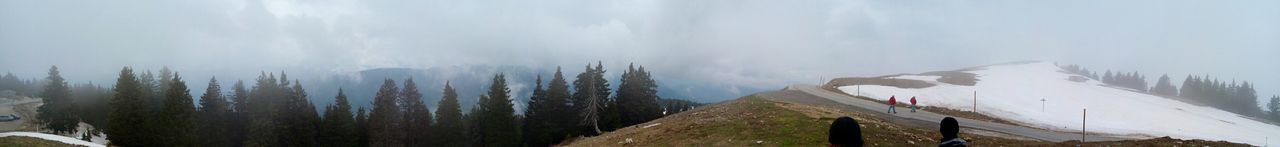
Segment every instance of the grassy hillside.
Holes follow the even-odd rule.
[[[564,143],[568,146],[826,146],[827,130],[831,121],[840,116],[851,116],[860,123],[863,136],[868,146],[935,146],[941,136],[936,130],[905,127],[901,125],[891,123],[872,115],[816,106],[770,101],[752,95],[738,99],[711,105],[680,113],[646,123],[609,132],[599,136],[584,138]],[[962,129],[962,138],[969,141],[972,146],[1076,146],[1079,142],[1064,142],[1058,143],[1021,139],[1012,139],[1017,137],[992,137],[998,134],[975,130]],[[1086,146],[1140,146],[1149,145],[1170,146],[1240,146],[1242,145],[1223,142],[1211,142],[1199,140],[1181,140],[1164,138],[1146,140],[1086,143]]]
[[[643,124],[622,129],[599,136],[587,138],[570,143],[569,146],[614,146],[619,145],[632,146],[827,146],[826,135],[831,121],[840,116],[850,116],[858,120],[861,125],[867,145],[882,146],[915,146],[936,144],[939,135],[932,131],[902,127],[865,114],[846,112],[835,109],[771,101],[752,96],[705,107],[667,117]],[[979,144],[1042,144],[1043,142],[979,136],[968,134],[965,138]]]
[[[0,147],[75,147],[75,145],[66,144],[56,141],[46,140],[32,137],[18,136],[10,136],[6,137],[0,137]]]

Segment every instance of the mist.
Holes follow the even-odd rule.
[[[584,64],[599,62],[616,72],[632,63],[643,65],[661,79],[683,79],[712,82],[729,87],[779,88],[789,84],[814,83],[835,77],[866,76],[946,70],[1013,61],[1038,60],[1081,65],[1097,71],[1140,71],[1151,79],[1167,73],[1179,84],[1188,74],[1255,82],[1260,100],[1280,93],[1280,58],[1280,8],[1280,1],[1100,1],[842,1],[664,1],[629,0],[615,1],[568,0],[532,1],[472,1],[450,0],[394,1],[327,0],[313,1],[278,1],[238,0],[216,1],[177,0],[130,3],[119,1],[0,1],[0,72],[12,72],[23,78],[42,78],[49,66],[57,65],[70,82],[110,84],[123,66],[155,70],[167,65],[191,81],[191,89],[203,89],[205,79],[215,76],[224,81],[253,79],[261,72],[285,72],[301,78],[318,78],[380,68],[426,68],[468,65],[514,65],[548,70],[562,65],[569,74],[581,71]]]

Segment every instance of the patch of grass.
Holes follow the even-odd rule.
[[[896,79],[885,77],[873,77],[869,78],[859,77],[848,77],[846,78],[837,78],[832,80],[825,84],[827,88],[828,87],[835,87],[855,85],[873,85],[888,86],[902,88],[915,89],[931,87],[937,85],[925,81],[909,79]]]
[[[658,146],[747,146],[751,145],[788,146],[816,146],[825,145],[826,140],[827,121],[807,117],[803,114],[776,106],[776,102],[767,101],[753,97],[748,97],[736,104],[728,106],[732,114],[726,114],[728,119],[715,121],[707,124],[699,125],[699,129],[688,130],[688,134],[669,134],[673,136],[684,136],[678,138],[696,138],[687,142],[681,141],[660,142]]]
[[[0,147],[77,147],[74,145],[65,144],[60,142],[41,139],[32,137],[18,136],[10,136],[6,137],[0,137]]]
[[[973,86],[977,84],[978,79],[976,74],[959,71],[937,71],[933,72],[922,73],[919,75],[930,75],[941,76],[937,81],[939,82],[951,84],[956,85]]]

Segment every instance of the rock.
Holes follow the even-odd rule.
[[[759,140],[754,143],[758,144],[761,144],[765,141],[759,141]]]
[[[623,141],[617,143],[619,144],[626,145],[626,144],[630,144],[636,142],[631,138],[627,138]]]
[[[917,144],[913,141],[908,140],[907,143],[910,144]]]

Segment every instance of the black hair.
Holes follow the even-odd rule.
[[[943,136],[943,141],[958,137],[959,129],[958,121],[955,119],[951,117],[946,117],[941,121],[940,128],[940,132]]]
[[[833,121],[829,130],[829,135],[828,140],[833,146],[850,147],[859,147],[863,145],[863,141],[859,125],[855,119],[848,117],[840,117]]]

